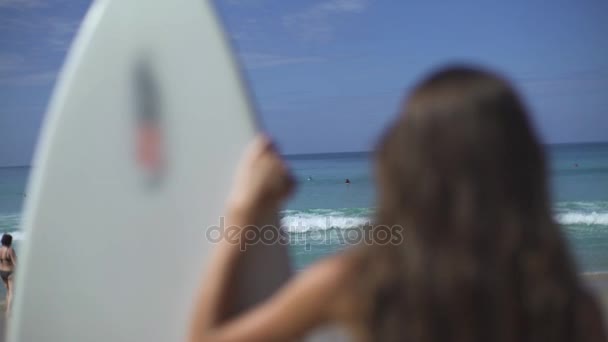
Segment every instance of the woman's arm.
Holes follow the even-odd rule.
[[[197,301],[197,308],[191,328],[190,342],[215,341],[230,342],[243,341],[287,341],[302,337],[314,328],[329,322],[342,322],[340,307],[343,286],[348,276],[347,262],[342,254],[322,261],[312,266],[297,276],[270,298],[250,310],[231,319],[224,320],[220,318],[224,309],[221,302],[231,295],[228,290],[222,290],[219,286],[227,287],[219,281],[213,280],[214,285],[207,283],[203,288]],[[216,287],[217,291],[212,291],[210,287]],[[226,280],[235,275],[230,275],[224,279]]]
[[[229,308],[233,280],[241,252],[239,244],[223,239],[216,248],[209,263],[209,269],[204,276],[198,298],[194,314],[193,324],[191,328],[191,341],[201,341],[200,337],[208,335],[209,331],[217,326],[224,320],[226,312]],[[226,215],[226,227],[246,227],[256,221],[256,214],[234,209],[229,209]],[[234,240],[238,241],[240,239],[236,238]]]
[[[232,296],[231,285],[235,276],[236,266],[242,254],[239,244],[223,240],[216,248],[196,301],[196,305],[189,336],[190,342],[211,341],[269,341],[290,339],[300,336],[313,327],[332,318],[332,305],[337,297],[337,290],[342,282],[347,269],[339,256],[326,260],[312,267],[298,276],[265,302],[236,317],[226,320],[225,314]],[[233,194],[229,200],[226,219],[227,226],[241,227],[240,235],[244,234],[246,227],[258,223],[259,219],[277,211],[281,203],[291,191],[292,183],[286,168],[278,155],[266,139],[260,138],[250,148],[238,173]]]
[[[223,319],[230,303],[231,286],[237,264],[241,254],[240,245],[240,236],[244,236],[244,228],[259,222],[260,217],[278,209],[283,198],[287,196],[290,189],[289,178],[287,170],[283,163],[266,138],[258,137],[248,148],[243,159],[238,167],[232,191],[228,198],[225,216],[225,227],[236,228],[239,236],[231,236],[229,241],[223,238],[219,243],[209,263],[209,269],[205,275],[196,308],[194,320],[196,323],[192,328],[191,334],[195,336],[204,336],[209,329],[218,325]]]
[[[9,250],[9,254],[11,259],[14,266],[16,266],[17,260],[16,254],[14,248],[10,248]]]

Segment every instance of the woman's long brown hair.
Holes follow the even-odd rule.
[[[377,224],[403,226],[405,234],[403,243],[388,245],[373,245],[362,248],[365,277],[360,298],[365,304],[363,323],[373,341],[573,341],[584,335],[578,331],[577,306],[582,292],[576,271],[559,228],[552,217],[543,151],[520,99],[507,82],[494,74],[466,67],[441,70],[422,82],[407,101],[402,112],[381,141],[377,151],[377,177],[379,184]]]

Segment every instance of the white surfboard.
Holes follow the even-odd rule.
[[[218,224],[235,166],[245,146],[254,136],[256,128],[253,112],[230,51],[210,3],[204,0],[98,0],[93,4],[81,26],[53,95],[35,158],[23,223],[25,234],[17,276],[16,295],[8,333],[10,341],[38,341],[57,342],[80,341],[183,341],[192,309],[194,293],[213,245],[205,235],[207,227]],[[238,283],[241,309],[272,293],[289,275],[288,257],[284,246],[274,245],[251,250]]]

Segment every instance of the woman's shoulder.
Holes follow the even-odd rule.
[[[356,306],[357,288],[356,283],[358,275],[359,265],[359,258],[358,254],[347,250],[321,260],[312,265],[301,275],[309,279],[325,292],[325,298],[328,298],[330,314],[334,319],[342,321],[350,321],[353,314],[356,310]]]
[[[331,289],[335,287],[339,287],[353,276],[357,267],[357,257],[352,253],[346,252],[342,252],[335,255],[327,257],[313,264],[302,272],[301,277],[308,277],[324,285],[327,289]]]

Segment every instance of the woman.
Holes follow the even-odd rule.
[[[276,341],[297,339],[319,325],[334,324],[344,326],[357,341],[603,341],[605,337],[598,305],[583,288],[559,227],[553,220],[542,150],[519,98],[506,82],[493,74],[469,68],[451,68],[435,74],[418,85],[399,116],[382,139],[377,150],[376,176],[378,188],[377,224],[402,228],[393,230],[395,244],[371,243],[324,260],[302,272],[267,301],[236,317],[225,317],[231,280],[241,253],[238,246],[225,242],[218,247],[202,286],[190,332],[191,341]],[[267,140],[260,139],[250,148],[238,175],[227,208],[227,224],[243,227],[256,222],[267,213],[277,211],[293,187],[285,166]]]
[[[13,272],[16,265],[16,255],[12,247],[12,235],[4,233],[1,239],[0,256],[0,276],[6,288],[6,315],[8,315],[10,311],[13,294],[13,280],[14,276]]]

